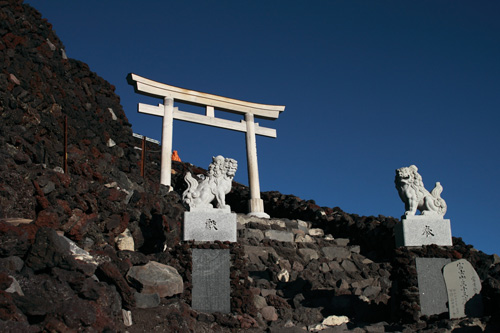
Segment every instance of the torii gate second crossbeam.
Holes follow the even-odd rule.
[[[205,93],[181,88],[154,81],[132,73],[128,75],[128,83],[133,85],[137,93],[155,97],[163,98],[164,103],[156,106],[139,103],[138,108],[139,112],[163,117],[161,167],[161,184],[171,187],[171,162],[173,131],[173,119],[244,132],[246,133],[246,140],[248,175],[250,191],[249,215],[264,217],[270,217],[264,211],[263,201],[260,197],[260,188],[257,158],[256,135],[259,135],[276,138],[276,130],[260,126],[255,122],[255,118],[260,118],[273,120],[278,118],[279,114],[284,110],[286,106],[258,104]],[[174,99],[187,103],[206,107],[206,115],[182,111],[174,106]],[[238,122],[215,117],[214,109],[244,115],[245,119]]]

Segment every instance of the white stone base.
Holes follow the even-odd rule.
[[[264,212],[251,212],[246,215],[251,216],[261,218],[269,219],[270,217],[270,215]]]
[[[450,220],[441,218],[422,216],[418,215],[401,218],[401,223],[398,223],[395,227],[396,246],[419,246],[435,244],[441,246],[452,246],[452,237],[451,233]]]
[[[225,212],[218,209],[186,212],[184,214],[184,235],[183,240],[186,241],[192,240],[199,241],[224,241],[237,242],[237,214]]]
[[[264,204],[262,199],[259,198],[249,199],[249,211],[248,215],[257,217],[262,218],[271,218],[268,214],[264,212]]]

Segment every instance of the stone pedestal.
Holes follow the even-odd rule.
[[[452,246],[452,238],[451,233],[450,220],[437,217],[430,217],[418,215],[416,216],[409,216],[401,218],[401,223],[398,223],[395,227],[396,246],[419,246],[435,244],[441,246]]]
[[[192,290],[192,308],[197,311],[229,313],[231,311],[230,300],[230,253],[228,249],[193,249],[192,256],[193,267],[192,276],[193,289]]]
[[[183,240],[186,241],[192,240],[199,241],[223,241],[237,242],[237,214],[223,211],[219,209],[209,209],[205,210],[184,212],[184,235]]]
[[[229,313],[231,310],[230,299],[230,271],[231,261],[229,249],[192,249],[192,308],[196,311]],[[184,241],[193,240],[199,242],[227,241],[232,242],[237,242],[237,214],[219,209],[213,209],[207,208],[184,213]]]

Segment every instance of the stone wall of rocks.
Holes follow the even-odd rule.
[[[10,309],[3,313],[0,319],[6,321],[3,331],[9,327],[24,331],[28,327],[55,327],[61,331],[91,327],[101,332],[104,328],[113,328],[122,321],[121,309],[134,307],[133,289],[124,278],[130,266],[147,263],[148,259],[143,255],[162,251],[166,243],[172,246],[178,243],[184,209],[176,192],[168,193],[158,185],[158,156],[154,153],[148,154],[147,177],[140,177],[140,141],[132,137],[132,131],[113,86],[91,71],[86,64],[66,57],[63,45],[48,22],[35,10],[21,1],[0,1],[0,249],[2,260],[1,272],[6,284],[19,283],[25,295],[1,292],[3,308]],[[59,253],[57,237],[52,234],[47,237],[47,228],[65,235],[99,260],[97,266],[88,271],[67,263],[69,256]],[[64,300],[70,298],[81,305],[82,310],[92,306],[95,314],[83,321],[68,319],[68,308],[64,307]],[[63,173],[64,133],[65,118],[68,123],[68,173]],[[121,251],[123,234],[129,234],[133,240],[127,242],[127,250],[142,250],[132,254]],[[111,307],[109,301],[102,300],[95,294],[102,292],[111,300],[120,300]],[[33,295],[43,295],[44,302],[52,305],[35,311],[42,300]],[[39,281],[46,281],[32,286],[29,281]],[[157,148],[148,143],[148,150],[153,151]],[[52,240],[44,245],[46,239]]]
[[[391,265],[386,263],[376,263],[360,254],[360,245],[350,245],[350,240],[345,238],[335,238],[331,235],[325,235],[322,229],[311,227],[312,223],[300,220],[278,219],[261,219],[244,215],[238,215],[239,241],[243,245],[248,262],[247,266],[252,282],[252,291],[254,295],[254,303],[259,311],[258,319],[273,322],[270,326],[283,327],[296,327],[312,329],[327,328],[322,326],[324,320],[332,316],[348,316],[351,321],[378,323],[390,318],[389,306],[391,283]]]
[[[337,235],[337,237],[349,238],[352,243],[362,245],[361,250],[364,255],[375,261],[385,261],[390,260],[393,256],[393,250],[395,246],[394,235],[394,226],[399,220],[393,217],[377,216],[360,216],[356,214],[348,214],[338,207],[331,208],[318,206],[314,200],[304,200],[293,195],[286,195],[276,191],[271,191],[262,193],[262,197],[265,205],[265,211],[272,216],[277,218],[300,219],[306,221],[310,221],[314,227],[324,229],[326,233]],[[249,193],[247,188],[241,185],[237,184],[235,190],[227,196],[227,202],[239,212],[245,212]]]

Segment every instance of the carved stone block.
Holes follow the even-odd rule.
[[[416,258],[416,264],[419,292],[420,298],[421,314],[428,316],[448,312],[448,306],[447,308],[448,298],[447,291],[442,271],[443,267],[447,264],[451,262],[451,259],[445,258]]]
[[[452,246],[452,239],[450,221],[449,219],[435,218],[418,215],[404,218],[395,227],[396,246],[419,246],[435,244],[441,246]]]
[[[229,313],[231,311],[230,300],[230,254],[228,249],[193,249],[192,256],[193,265],[192,278],[193,287],[192,292],[192,308],[197,311]]]
[[[448,264],[443,269],[443,274],[448,294],[449,310],[450,319],[465,317],[481,317],[483,314],[483,305],[480,292],[481,290],[481,280],[471,264],[466,259],[461,259]]]
[[[192,240],[199,241],[224,241],[237,242],[237,213],[228,213],[218,209],[209,209],[202,211],[184,212],[184,235],[183,240],[186,241]]]

